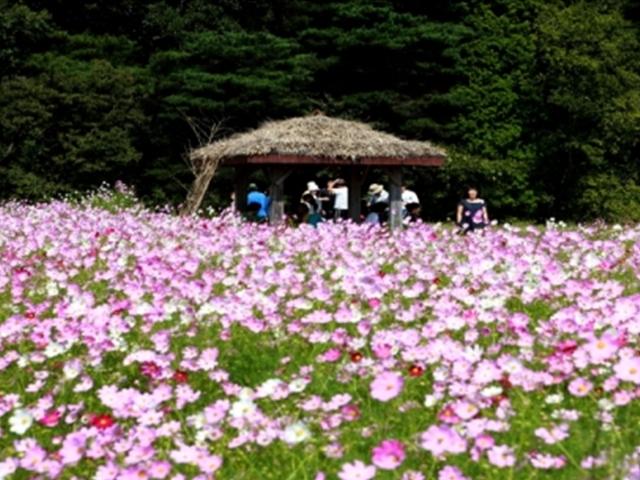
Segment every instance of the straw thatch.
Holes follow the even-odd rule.
[[[445,152],[429,142],[411,141],[402,140],[390,134],[374,130],[371,126],[363,123],[328,117],[321,114],[299,117],[284,120],[267,122],[257,129],[246,133],[238,134],[195,150],[190,157],[196,162],[209,159],[228,159],[236,157],[264,156],[269,155],[299,156],[347,159],[353,160],[368,157],[382,157],[404,159],[414,157],[445,157]]]

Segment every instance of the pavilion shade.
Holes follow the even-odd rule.
[[[406,141],[387,133],[374,130],[371,126],[363,123],[334,118],[319,114],[278,121],[267,122],[257,129],[246,133],[238,134],[195,150],[192,154],[192,160],[197,163],[211,159],[220,159],[223,164],[231,165],[250,164],[318,164],[331,165],[350,164],[390,166],[399,165],[438,166],[442,164],[446,155],[444,150],[427,141]]]

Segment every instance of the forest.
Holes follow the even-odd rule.
[[[148,205],[178,204],[183,201],[193,177],[185,155],[202,140],[194,132],[215,125],[219,137],[256,127],[266,120],[304,115],[318,109],[332,116],[363,121],[404,138],[433,141],[450,151],[446,167],[411,171],[405,174],[424,202],[423,210],[428,220],[447,220],[466,184],[477,184],[496,218],[540,221],[552,217],[573,221],[640,222],[640,46],[639,37],[640,1],[625,0],[326,0],[151,0],[82,1],[78,0],[0,0],[0,199],[44,200],[120,180],[133,187]],[[222,169],[214,182],[206,203],[218,207],[228,204],[230,173]]]

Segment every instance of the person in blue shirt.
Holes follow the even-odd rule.
[[[248,188],[249,192],[247,196],[247,205],[254,203],[259,204],[260,208],[257,213],[257,220],[266,220],[268,217],[269,203],[269,197],[263,193],[259,191],[257,186],[255,183],[251,183]]]

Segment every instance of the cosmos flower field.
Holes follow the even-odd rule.
[[[640,227],[587,226],[583,227],[495,227],[481,235],[459,236],[447,226],[419,225],[393,235],[383,229],[341,224],[294,228],[240,223],[231,217],[185,218],[138,209],[113,212],[55,201],[46,205],[7,204],[0,209],[0,478],[14,479],[344,479],[515,479],[640,478],[640,280]]]

